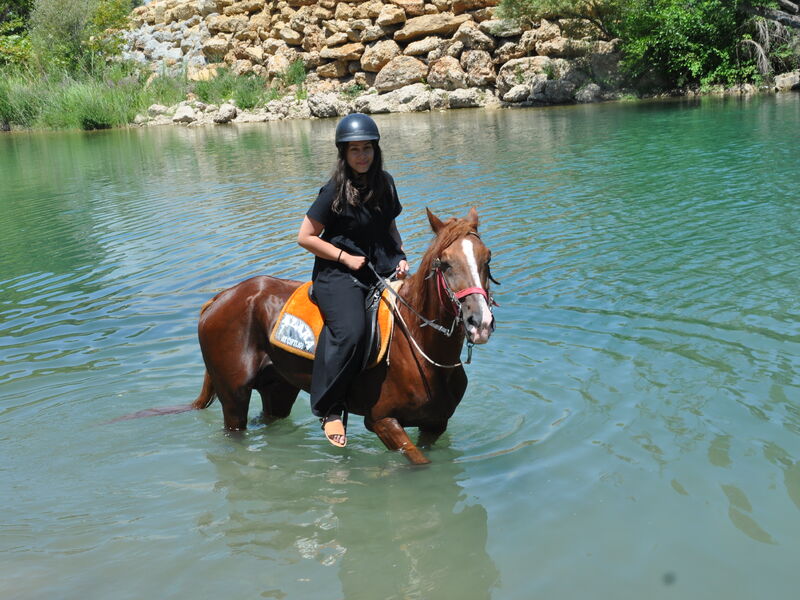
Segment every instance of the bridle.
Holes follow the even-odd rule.
[[[378,274],[370,263],[366,263],[370,269],[376,276],[380,287],[388,290],[421,322],[421,327],[428,326],[438,331],[447,337],[451,337],[459,323],[464,324],[464,332],[467,333],[463,317],[463,299],[471,295],[477,294],[484,297],[491,313],[493,306],[499,306],[490,293],[483,287],[468,287],[454,292],[446,280],[442,268],[442,262],[440,258],[436,258],[432,262],[431,270],[425,278],[427,280],[435,276],[437,292],[440,303],[453,314],[453,320],[448,328],[437,322],[426,318],[418,312],[390,286],[386,284],[384,279]],[[444,368],[454,368],[463,364],[470,364],[474,343],[467,339],[467,360],[450,365],[439,364],[427,356],[413,338],[399,311],[395,311],[404,327],[409,338],[421,355],[433,365]],[[479,233],[470,230],[466,235],[473,235],[480,240]],[[489,279],[496,284],[500,283],[489,274]]]

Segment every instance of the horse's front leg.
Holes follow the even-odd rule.
[[[430,461],[413,443],[403,428],[395,418],[387,417],[371,423],[371,428],[378,436],[389,450],[396,451],[400,451],[413,465],[421,465],[430,463]]]

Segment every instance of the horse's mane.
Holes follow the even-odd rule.
[[[425,299],[425,279],[431,271],[435,259],[440,258],[443,251],[457,240],[471,233],[477,233],[476,225],[465,219],[451,218],[445,221],[442,228],[433,240],[423,256],[417,273],[406,282],[407,300],[412,306],[422,309]]]

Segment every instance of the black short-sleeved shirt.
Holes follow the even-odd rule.
[[[391,223],[402,211],[393,180],[389,174],[385,173],[389,186],[391,197],[388,207],[379,212],[364,206],[355,206],[345,205],[340,213],[332,211],[332,204],[336,193],[335,184],[332,179],[321,189],[316,199],[306,213],[308,217],[322,224],[324,228],[320,237],[350,254],[367,257],[379,274],[390,274],[405,256],[390,234]],[[348,271],[342,264],[316,257],[312,279],[316,280],[319,273],[324,270]]]

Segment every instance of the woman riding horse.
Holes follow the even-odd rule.
[[[335,138],[338,154],[333,174],[305,215],[298,234],[298,243],[316,256],[312,275],[314,299],[321,311],[325,324],[320,335],[314,359],[310,393],[311,411],[320,418],[327,439],[336,447],[346,446],[347,392],[361,368],[365,351],[365,302],[368,291],[375,283],[375,274],[365,267],[368,261],[382,277],[396,272],[398,278],[405,278],[408,266],[395,220],[402,210],[393,180],[383,169],[379,130],[373,119],[362,113],[353,113],[342,119],[337,126]]]

